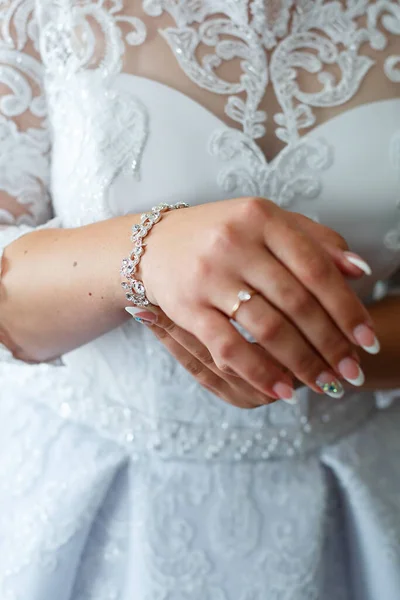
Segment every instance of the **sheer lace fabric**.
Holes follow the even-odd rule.
[[[0,183],[2,194],[0,221],[3,225],[41,224],[49,218],[49,156],[50,144],[42,77],[43,69],[38,52],[40,42],[47,75],[47,87],[50,98],[69,93],[63,84],[65,76],[72,80],[86,74],[89,88],[83,91],[93,99],[97,84],[108,89],[118,73],[125,72],[155,80],[183,92],[240,132],[228,131],[212,140],[212,152],[227,159],[246,147],[250,167],[237,179],[228,167],[223,182],[225,188],[275,197],[276,191],[267,159],[298,145],[300,137],[312,128],[351,108],[379,100],[398,97],[400,43],[399,32],[399,4],[395,1],[370,2],[366,0],[339,2],[281,0],[271,11],[263,0],[240,2],[176,2],[169,0],[150,0],[124,6],[117,1],[76,2],[59,2],[38,4],[39,28],[33,2],[7,2],[3,3],[2,56],[2,175]],[[146,141],[145,111],[131,101],[130,108],[116,106],[123,98],[104,98],[97,103],[99,112],[106,112],[109,123],[111,110],[128,110],[123,126],[131,125],[131,139],[123,138],[135,169]],[[122,152],[114,137],[107,150],[115,144],[113,172],[103,175],[103,189],[123,165]],[[324,150],[318,147],[319,162],[324,164]],[[74,112],[75,132],[80,125]],[[307,152],[315,155],[316,149],[310,147]]]
[[[282,1],[283,8],[273,23],[268,21],[268,2],[226,3],[198,3],[183,9],[170,2],[146,2],[142,11],[136,10],[147,30],[146,42],[137,48],[127,50],[123,69],[129,72],[154,79],[183,92],[210,110],[230,126],[238,128],[259,144],[269,161],[288,143],[307,133],[311,127],[323,123],[342,112],[368,102],[398,97],[396,65],[400,54],[400,39],[387,34],[396,32],[398,13],[396,3],[374,6],[368,2],[302,2]],[[162,64],[156,59],[163,56]]]
[[[280,404],[253,412],[235,410],[201,389],[144,328],[129,324],[64,357],[64,367],[0,364],[0,439],[0,596],[6,600],[94,599],[183,600],[398,600],[400,564],[397,499],[400,495],[397,453],[400,418],[396,405],[378,413],[373,393],[350,393],[338,403],[303,391],[298,408]],[[1,113],[4,120],[3,151],[0,156],[1,247],[56,214],[59,224],[73,227],[115,215],[143,210],[161,200],[203,202],[248,194],[266,196],[286,208],[302,212],[340,231],[373,265],[374,277],[362,281],[357,291],[368,300],[378,280],[387,280],[400,266],[400,112],[399,83],[400,2],[391,0],[285,1],[273,18],[262,0],[121,0],[16,1],[1,4]]]
[[[1,203],[0,222],[4,225],[38,225],[46,221],[50,216],[49,177],[50,136],[46,121],[46,104],[42,81],[43,69],[38,49],[39,38],[33,3],[3,2],[1,8],[1,37],[0,41],[1,55],[0,79],[1,85],[1,157],[0,174]]]

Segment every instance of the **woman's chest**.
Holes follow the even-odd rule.
[[[53,40],[45,53],[48,69],[51,113],[54,133],[53,192],[56,209],[74,224],[127,212],[139,212],[161,200],[203,202],[243,195],[268,197],[289,210],[300,211],[340,231],[356,250],[372,255],[386,265],[397,261],[400,184],[400,111],[398,62],[400,33],[400,5],[396,2],[284,2],[272,22],[264,1],[179,3],[149,0],[123,6],[95,2],[73,7],[62,20],[59,13],[43,25],[43,41]]]
[[[134,13],[146,29],[146,41],[126,53],[123,68],[125,72],[157,81],[183,93],[206,108],[229,126],[241,130],[256,142],[268,160],[272,160],[289,143],[308,133],[314,127],[322,124],[348,110],[367,103],[400,97],[399,85],[400,77],[400,4],[396,1],[378,2],[374,0],[349,1],[315,0],[300,1],[284,0],[199,1],[194,3],[176,4],[160,1],[138,3]]]

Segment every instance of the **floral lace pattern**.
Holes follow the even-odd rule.
[[[49,158],[50,142],[46,119],[46,104],[42,85],[43,67],[37,54],[38,48],[38,31],[33,14],[34,2],[4,2],[0,10],[1,27],[0,42],[0,84],[7,90],[0,98],[0,141],[2,150],[0,160],[0,189],[16,200],[25,209],[20,216],[14,216],[10,210],[0,207],[0,224],[9,225],[36,225],[45,222],[50,216],[50,201],[48,192],[49,180]],[[29,54],[26,50],[27,46],[33,47]],[[23,123],[23,127],[17,125],[16,120]],[[30,126],[32,120],[36,125]]]
[[[146,110],[137,100],[112,88],[113,81],[122,68],[122,60],[127,46],[134,46],[144,42],[146,35],[145,27],[139,19],[121,14],[122,4],[116,0],[108,3],[100,1],[77,4],[71,12],[71,4],[58,1],[43,6],[40,12],[42,57],[48,74],[47,87],[52,123],[56,131],[66,128],[74,133],[72,137],[57,139],[58,148],[68,160],[61,173],[55,169],[54,174],[55,184],[61,192],[57,199],[60,206],[67,199],[62,196],[62,190],[71,198],[70,186],[76,184],[72,197],[76,200],[77,211],[69,205],[70,218],[75,226],[113,216],[106,204],[106,190],[121,170],[128,170],[134,177],[139,177],[139,166],[148,131]],[[130,27],[128,33],[122,35],[121,25]],[[82,85],[81,77],[90,79],[89,85]],[[65,215],[65,225],[69,224],[69,216]]]
[[[209,144],[212,154],[229,162],[240,156],[240,167],[228,166],[220,176],[220,183],[225,191],[271,198],[286,208],[295,196],[316,197],[320,191],[317,172],[329,166],[329,150],[324,143],[300,139],[301,131],[315,125],[314,107],[326,107],[344,104],[355,95],[374,61],[360,52],[361,45],[368,43],[374,50],[383,50],[387,44],[386,32],[400,35],[400,5],[396,2],[349,1],[343,6],[340,2],[320,0],[281,0],[281,9],[272,24],[269,20],[265,1],[232,2],[226,1],[184,3],[167,0],[143,0],[144,9],[150,16],[159,16],[164,11],[168,12],[177,24],[162,31],[184,73],[196,84],[212,93],[228,96],[225,108],[226,115],[240,126],[241,131],[217,132]],[[277,157],[277,161],[268,162],[256,143],[265,133],[267,114],[259,108],[267,88],[272,85],[281,110],[274,117],[276,136],[286,144],[285,150]],[[297,72],[302,69],[318,77],[322,90],[312,93],[304,92],[297,82]],[[242,72],[238,81],[231,82],[217,74],[221,64],[240,59]],[[394,83],[400,80],[400,56],[389,56],[385,62],[385,73]],[[202,44],[212,51],[200,60],[198,50]],[[325,67],[336,66],[340,74],[335,78]],[[366,15],[366,27],[357,26],[357,18]],[[269,61],[265,50],[271,53]]]
[[[87,437],[84,442],[63,420],[52,414],[45,407],[39,408],[29,403],[17,404],[11,394],[1,398],[1,431],[2,457],[0,465],[0,502],[2,510],[0,521],[1,540],[0,545],[0,589],[2,598],[6,600],[18,600],[29,597],[25,586],[33,569],[51,578],[53,573],[60,569],[68,577],[61,548],[68,548],[68,543],[79,538],[91,522],[109,484],[109,479],[120,457],[119,449],[110,449],[108,455]],[[79,441],[80,450],[74,466],[71,462],[71,448]],[[43,524],[48,524],[45,540],[43,536]],[[61,456],[69,457],[63,468]],[[30,498],[29,511],[25,511],[25,503]],[[48,478],[42,480],[44,471],[48,471]],[[73,506],[74,511],[67,510]]]
[[[169,0],[142,0],[143,10],[152,18],[168,13],[177,25],[161,31],[186,76],[198,86],[211,93],[227,96],[225,114],[241,128],[216,133],[210,141],[210,153],[228,164],[219,177],[221,188],[232,193],[266,196],[288,208],[297,195],[312,199],[321,192],[318,172],[329,167],[332,160],[330,150],[322,140],[310,140],[300,135],[315,124],[314,108],[338,106],[353,98],[374,64],[373,59],[362,54],[361,47],[366,44],[376,51],[384,50],[388,42],[387,33],[398,35],[400,28],[400,6],[394,1],[371,2],[367,0],[345,3],[321,0],[305,1],[282,0],[282,8],[271,23],[263,0],[249,0],[245,3],[222,1],[173,2]],[[146,28],[141,18],[125,15],[121,3],[100,1],[77,4],[71,12],[69,3],[59,1],[41,6],[40,13],[42,55],[48,76],[47,86],[54,123],[66,123],[73,114],[71,126],[76,135],[67,153],[71,162],[64,181],[57,181],[58,190],[77,172],[76,180],[86,184],[76,189],[77,205],[87,209],[79,224],[112,215],[104,204],[105,191],[121,169],[130,168],[137,175],[148,132],[146,109],[133,99],[111,90],[113,79],[123,70],[123,59],[127,48],[145,43]],[[266,132],[267,114],[259,106],[270,85],[282,110],[274,115],[275,135],[287,145],[275,161],[268,162],[256,143]],[[296,80],[300,69],[316,76],[321,88],[318,92],[304,92]],[[221,66],[239,59],[242,71],[236,82],[224,79],[220,73]],[[399,55],[385,58],[385,72],[393,83],[399,79]],[[198,50],[202,45],[212,51],[200,60]],[[93,121],[93,127],[80,127],[79,113],[84,121]],[[90,84],[81,87],[79,74],[90,79]],[[108,123],[120,123],[120,128],[108,132]],[[100,147],[104,158],[92,159]],[[365,16],[365,26],[360,26],[356,20]],[[331,71],[333,65],[339,73],[335,78]],[[80,165],[85,165],[85,173],[80,174]],[[70,81],[69,90],[65,87],[65,80]],[[85,195],[81,187],[92,191]]]

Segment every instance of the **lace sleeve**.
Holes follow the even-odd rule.
[[[38,47],[38,31],[35,19],[34,3],[30,0],[8,0],[0,2],[0,265],[4,248],[14,240],[39,226],[52,225],[51,219],[52,213],[49,191],[50,159],[50,135],[47,127],[45,98],[42,83],[42,68]],[[10,358],[10,354],[0,343],[0,359]]]

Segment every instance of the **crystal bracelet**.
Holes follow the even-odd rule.
[[[142,281],[134,277],[135,274],[145,248],[144,239],[153,227],[161,218],[163,213],[173,210],[183,208],[190,206],[182,201],[172,205],[166,203],[162,203],[152,208],[150,212],[141,214],[140,224],[133,224],[131,241],[135,244],[129,258],[124,258],[121,267],[121,275],[127,280],[122,282],[122,287],[125,291],[127,300],[139,307],[149,306],[150,302],[147,297],[145,287]]]

